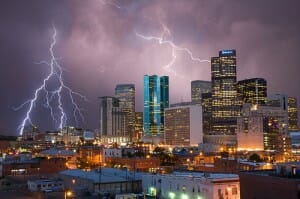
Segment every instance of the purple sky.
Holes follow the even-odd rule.
[[[172,59],[172,48],[168,45],[161,45],[156,41],[150,41],[144,40],[135,34],[139,33],[148,36],[160,36],[164,33],[165,38],[171,39],[177,46],[189,48],[194,56],[201,59],[209,59],[213,56],[217,56],[220,49],[237,49],[237,62],[238,80],[247,78],[262,77],[268,81],[268,94],[281,93],[300,98],[300,67],[299,63],[300,47],[300,24],[299,15],[300,0],[254,0],[250,1],[232,0],[159,0],[155,1],[147,0],[134,1],[130,0],[28,0],[24,1],[16,0],[2,0],[0,8],[0,65],[2,69],[0,75],[1,101],[0,106],[0,133],[11,134],[17,134],[17,128],[25,114],[26,107],[16,112],[12,108],[31,98],[35,89],[42,81],[49,71],[47,66],[34,64],[36,62],[50,59],[48,50],[51,40],[52,30],[52,22],[56,26],[58,33],[58,44],[55,49],[55,53],[64,69],[64,79],[68,85],[88,98],[88,102],[79,101],[80,106],[85,109],[84,114],[87,122],[80,125],[85,128],[94,129],[98,127],[98,112],[97,97],[108,95],[113,95],[116,84],[125,83],[134,83],[136,87],[136,104],[137,111],[142,111],[142,98],[143,74],[169,75],[170,79],[170,99],[171,103],[190,100],[190,81],[198,79],[205,80],[210,80],[210,64],[205,62],[201,63],[191,60],[187,53],[183,51],[175,51],[176,59],[174,63],[167,71],[165,67]],[[49,110],[43,107],[40,100],[32,114],[32,120],[43,130],[53,130],[54,126],[49,116]],[[67,124],[74,125],[72,117]],[[166,27],[170,31],[167,35]]]

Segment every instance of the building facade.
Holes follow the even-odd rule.
[[[165,144],[169,145],[178,146],[188,146],[193,145],[197,146],[198,144],[203,142],[202,119],[202,107],[199,105],[189,105],[191,106],[186,106],[167,108],[165,110],[165,131],[164,136]]]
[[[100,116],[100,129],[99,127],[101,141],[106,143],[115,142],[117,143],[126,142],[130,140],[130,135],[128,131],[128,126],[127,111],[120,107],[119,105],[119,101],[117,98],[105,96],[99,98],[100,102],[99,114]]]
[[[237,138],[238,136],[238,150],[266,150],[275,151],[287,154],[290,154],[291,150],[291,146],[290,139],[288,134],[288,130],[287,121],[288,121],[287,112],[281,109],[280,107],[262,106],[253,105],[249,104],[244,104],[241,115],[238,119]]]
[[[106,168],[101,168],[101,170],[86,171],[78,169],[66,170],[59,173],[59,178],[63,180],[65,185],[65,188],[73,190],[80,189],[85,189],[91,193],[96,193],[101,194],[102,197],[105,192],[113,196],[116,194],[125,193],[138,193],[142,191],[142,182],[141,175],[137,172],[130,172],[125,169],[121,170],[120,169]]]
[[[164,108],[169,107],[169,77],[165,76],[160,77],[156,75],[149,76],[145,74],[144,79],[144,100],[143,123],[143,131],[145,136],[160,136],[164,131]]]
[[[279,107],[284,110],[286,111],[288,108],[288,96],[284,94],[272,94],[274,95],[269,95],[267,100],[267,104],[268,106]]]
[[[119,101],[119,107],[123,109],[123,111],[127,113],[128,127],[128,132],[132,139],[134,133],[135,109],[135,88],[134,84],[120,84],[116,86],[115,91],[115,96]]]
[[[288,128],[289,132],[295,132],[299,131],[298,122],[298,111],[297,102],[297,98],[292,97],[288,97]]]
[[[211,82],[209,81],[197,80],[195,80],[191,82],[191,99],[192,103],[201,105],[202,99],[202,95],[203,93],[207,93],[211,92]]]
[[[135,112],[135,133],[133,137],[133,141],[136,142],[140,141],[143,135],[143,112]]]
[[[238,118],[237,123],[237,144],[238,150],[258,151],[262,151],[264,150],[264,146],[263,115],[257,111],[257,108],[254,108],[255,105],[248,104],[244,104],[244,105],[241,112],[241,116]]]
[[[239,102],[237,99],[237,87],[236,66],[237,68],[236,59],[236,50],[223,50],[219,52],[219,57],[212,57],[211,60],[212,91],[212,134],[221,135],[235,135],[236,126],[237,118],[239,114]]]
[[[261,78],[253,78],[251,79],[247,79],[239,81],[238,80],[237,87],[237,93],[238,97],[241,101],[244,105],[244,103],[248,103],[262,105],[266,104],[267,100],[267,82],[265,79]]]
[[[212,94],[211,92],[209,93],[203,93],[202,96],[202,116],[203,130],[203,134],[208,136],[211,131],[212,127]]]
[[[222,198],[235,199],[240,199],[240,189],[239,176],[235,174],[215,174],[192,172],[194,173],[182,172],[173,172],[175,173],[162,175],[163,174],[147,174],[143,175],[142,185],[144,193],[147,193],[148,196],[158,198],[167,198],[176,199],[180,198],[184,199],[193,198],[218,199]]]
[[[299,169],[299,165],[297,161],[293,163],[287,163],[277,164],[275,171],[254,171],[240,172],[239,174],[240,180],[241,198],[245,199],[262,198],[266,198],[264,199],[271,198],[281,198],[298,199],[300,190]]]

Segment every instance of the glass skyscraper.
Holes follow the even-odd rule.
[[[263,105],[266,104],[267,100],[267,83],[265,79],[261,78],[251,78],[253,79],[249,79],[238,81],[237,86],[238,97],[241,102],[243,103],[247,103],[259,105]]]
[[[143,125],[144,135],[159,135],[163,133],[164,129],[164,108],[169,107],[169,80],[168,76],[162,76],[160,77],[156,75],[149,76],[145,74],[144,79],[144,102],[143,121]]]
[[[237,95],[236,66],[236,50],[223,50],[219,52],[219,57],[212,57],[211,62],[212,84],[212,133],[219,135],[234,135],[235,133],[237,122],[237,117],[239,114],[239,103],[237,99]]]

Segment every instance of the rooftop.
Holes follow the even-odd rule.
[[[161,176],[175,177],[190,178],[195,179],[208,180],[212,182],[225,181],[233,181],[239,180],[239,176],[236,174],[211,173],[195,172],[174,172],[170,174],[164,174]],[[147,174],[150,175],[154,175],[152,174]]]
[[[105,183],[122,182],[134,179],[136,180],[140,180],[143,178],[142,177],[141,173],[135,173],[124,170],[115,169],[111,168],[102,168],[101,171],[85,171],[78,169],[73,169],[67,170],[60,172],[60,175],[70,176],[84,179],[91,180],[95,183]]]
[[[40,152],[40,154],[46,155],[59,156],[73,156],[74,154],[74,152],[70,150],[62,150],[54,148],[51,148],[51,149]]]
[[[62,180],[58,179],[40,179],[36,180],[28,180],[28,183],[34,183],[39,184],[50,183],[55,182],[53,183],[58,182],[64,182]]]

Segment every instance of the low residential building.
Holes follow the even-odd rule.
[[[147,174],[143,175],[143,191],[149,195],[154,197],[167,198],[172,198],[170,199],[179,198],[193,198],[218,199],[222,198],[233,199],[240,199],[240,186],[239,179],[238,175],[234,174],[220,174],[192,172],[175,172],[171,174],[160,175],[162,174]]]

